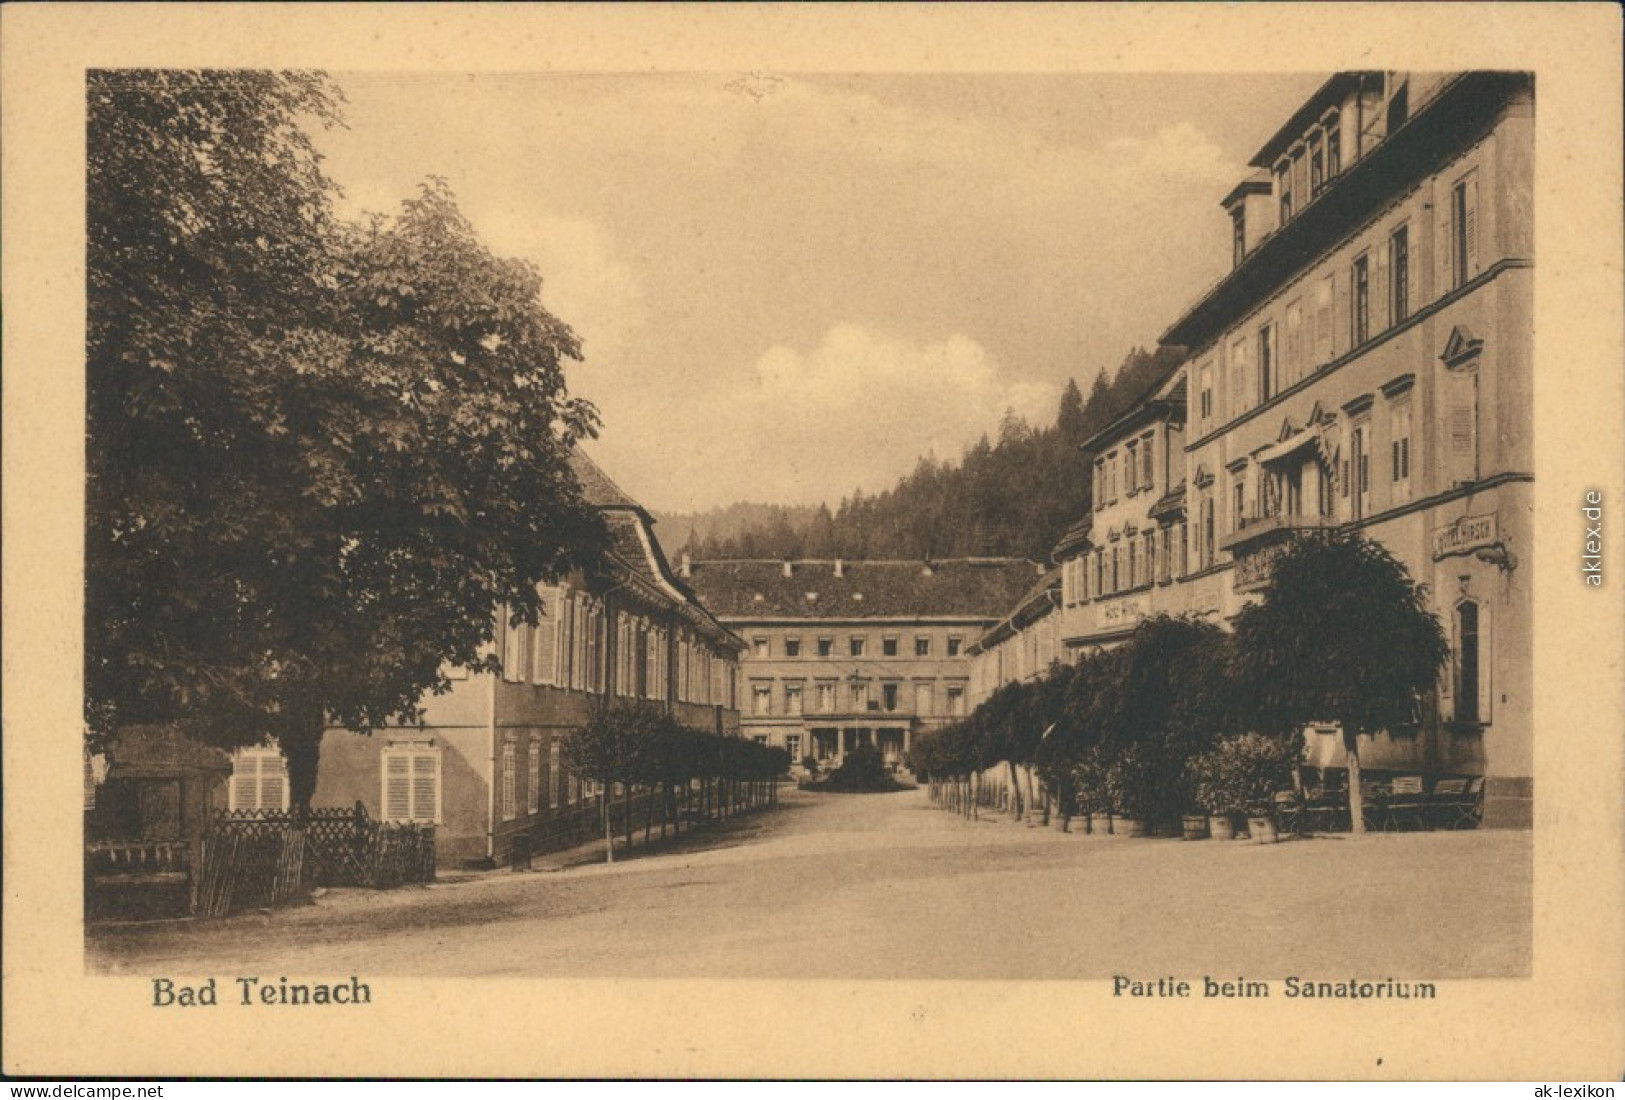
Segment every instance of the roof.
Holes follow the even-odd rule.
[[[628,508],[643,511],[642,507],[619,487],[580,447],[576,446],[569,451],[571,468],[582,488],[584,500],[600,508]]]
[[[1269,194],[1274,187],[1265,173],[1256,173],[1253,177],[1249,177],[1236,185],[1219,204],[1228,210],[1237,200],[1250,195]]]
[[[1405,123],[1359,157],[1286,224],[1264,238],[1159,337],[1159,343],[1200,352],[1235,320],[1246,314],[1327,253],[1328,249],[1360,226],[1416,180],[1438,170],[1481,135],[1511,98],[1529,87],[1528,74],[1512,72],[1471,72],[1453,78],[1431,100],[1419,106]]]
[[[1092,513],[1087,513],[1068,527],[1052,549],[1052,558],[1059,558],[1065,555],[1068,551],[1087,544],[1092,529],[1093,519]]]
[[[710,609],[701,602],[691,588],[675,575],[653,529],[654,519],[643,507],[630,497],[577,446],[570,451],[571,467],[582,487],[584,498],[601,511],[610,535],[609,557],[660,598],[680,607],[690,620],[728,645],[743,649],[744,643],[719,623]]]
[[[1346,95],[1370,78],[1380,78],[1382,74],[1376,71],[1346,71],[1333,74],[1316,92],[1311,95],[1259,150],[1249,162],[1254,167],[1269,169],[1281,153],[1290,147],[1333,106],[1341,104]]]
[[[828,620],[950,618],[993,620],[1003,617],[1034,583],[1039,566],[1023,558],[967,558],[938,561],[804,561],[787,563],[777,560],[731,560],[690,563],[690,583],[703,603],[724,619],[824,619]]]
[[[1006,616],[992,626],[967,649],[970,655],[981,653],[1009,638],[1059,607],[1061,587],[1061,569],[1053,566],[1017,600]]]
[[[1181,360],[1161,376],[1129,405],[1127,410],[1108,425],[1080,444],[1080,450],[1089,453],[1097,453],[1116,441],[1124,433],[1142,423],[1153,421],[1165,415],[1183,423],[1187,397],[1185,374],[1186,362]]]

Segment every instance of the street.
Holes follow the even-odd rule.
[[[92,972],[139,975],[231,972],[384,976],[1042,979],[1095,979],[1173,975],[1448,978],[1523,976],[1531,971],[1532,836],[1527,830],[1324,837],[1275,845],[1092,837],[998,820],[969,821],[930,806],[924,790],[868,795],[817,794],[785,789],[781,810],[748,817],[672,849],[604,865],[458,876],[430,887],[329,891],[310,905],[219,920],[91,928],[86,957]]]

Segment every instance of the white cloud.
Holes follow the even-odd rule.
[[[834,502],[857,487],[868,493],[888,488],[927,454],[954,459],[983,433],[994,433],[1006,407],[1037,424],[1049,423],[1059,396],[1052,384],[1010,380],[977,341],[960,333],[924,345],[878,334],[851,323],[832,326],[815,348],[800,349],[782,345],[767,349],[755,364],[752,383],[730,393],[703,416],[713,429],[687,433],[682,450],[658,448],[668,489],[655,495],[687,498],[657,501],[665,507],[690,507],[688,500],[740,499],[785,502]],[[625,436],[613,440],[607,433],[605,443],[632,462],[637,444]],[[668,418],[665,431],[679,431]]]
[[[542,299],[549,311],[569,324],[581,339],[588,365],[618,358],[646,319],[646,308],[640,283],[632,267],[618,258],[611,236],[593,220],[532,214],[514,206],[474,206],[466,212],[482,236],[499,253],[532,261],[544,276]]]
[[[1150,137],[1126,137],[1115,139],[1108,144],[1108,152],[1121,159],[1123,167],[1137,176],[1146,176],[1166,184],[1195,184],[1218,187],[1232,184],[1245,173],[1245,169],[1227,159],[1222,150],[1201,130],[1187,121],[1160,129]]]

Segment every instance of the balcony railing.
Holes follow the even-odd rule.
[[[1232,550],[1255,542],[1270,541],[1299,533],[1322,530],[1337,526],[1338,522],[1335,518],[1311,515],[1277,513],[1269,516],[1244,515],[1240,529],[1222,537],[1219,541],[1219,549]]]

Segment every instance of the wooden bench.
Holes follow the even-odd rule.
[[[1440,780],[1435,786],[1429,809],[1429,824],[1436,828],[1454,829],[1475,828],[1481,820],[1483,777]]]
[[[1379,817],[1384,830],[1398,830],[1408,824],[1420,829],[1427,826],[1432,806],[1426,792],[1423,777],[1419,775],[1395,777],[1389,786],[1387,794],[1379,804]]]

